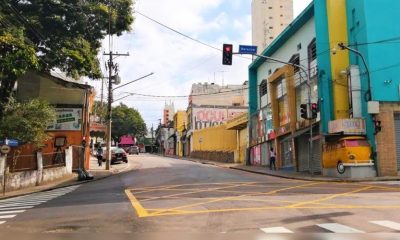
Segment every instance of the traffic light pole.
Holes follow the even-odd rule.
[[[308,73],[308,69],[301,65],[293,63],[270,57],[256,54],[251,55],[256,56],[264,59],[269,60],[280,63],[297,67],[303,71],[307,78],[307,80],[306,84],[308,88],[308,108],[310,108],[311,104],[311,81],[310,77]],[[309,149],[310,149],[308,159],[308,166],[310,174],[312,175],[314,174],[313,169],[313,119],[309,117],[310,123],[310,130],[309,128],[310,135],[309,144],[310,142]],[[307,113],[310,117],[311,111],[311,109],[308,109]],[[239,53],[232,53],[235,54],[241,54]]]

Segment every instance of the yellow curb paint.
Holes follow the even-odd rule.
[[[125,192],[129,199],[133,207],[136,211],[139,217],[145,217],[149,216],[149,214],[146,210],[139,202],[134,196],[129,189],[126,189]]]

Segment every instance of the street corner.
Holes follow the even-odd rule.
[[[308,182],[290,181],[277,182],[273,184],[266,182],[234,182],[169,185],[126,189],[125,193],[139,218],[146,217],[175,216],[179,215],[200,214],[227,212],[259,211],[268,210],[315,209],[365,209],[400,208],[396,200],[388,196],[373,204],[369,201],[379,193],[400,190],[395,188],[364,184],[344,183]]]

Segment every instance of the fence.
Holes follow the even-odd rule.
[[[24,171],[37,170],[37,154],[23,155],[21,155],[19,150],[16,150],[10,153],[7,157],[6,166],[8,166],[10,172],[19,172]]]
[[[43,168],[47,168],[60,167],[65,166],[65,151],[57,151],[59,152],[43,153],[42,154],[43,164]]]

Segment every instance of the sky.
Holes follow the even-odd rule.
[[[251,0],[136,0],[135,7],[135,20],[132,26],[132,31],[125,33],[120,37],[113,37],[110,46],[108,38],[104,40],[101,52],[107,52],[111,49],[115,53],[129,53],[128,57],[121,56],[115,59],[118,66],[121,85],[151,73],[155,74],[115,90],[113,99],[124,98],[114,103],[115,106],[121,102],[138,110],[149,128],[152,124],[157,125],[162,117],[165,103],[174,102],[175,110],[186,110],[188,103],[188,97],[151,97],[135,95],[128,96],[129,93],[137,93],[145,95],[170,96],[186,96],[190,94],[191,85],[195,83],[213,82],[217,84],[241,84],[247,80],[247,69],[252,60],[246,58],[234,57],[232,66],[222,66],[222,53],[214,48],[222,49],[222,43],[233,43],[235,52],[240,44],[251,45]],[[294,18],[309,4],[312,0],[294,0]],[[89,84],[94,85],[96,92],[96,101],[101,99],[101,81],[93,81]],[[189,39],[143,16],[144,15],[151,18],[166,26],[186,35],[195,40]],[[103,67],[107,58],[100,53],[99,58]],[[194,41],[198,40],[206,45]],[[108,72],[103,68],[103,73]]]

